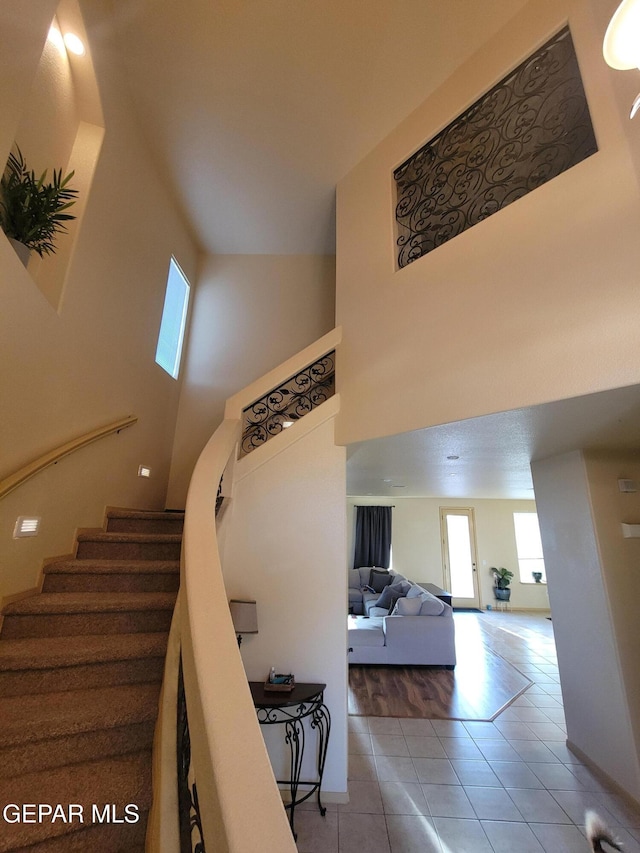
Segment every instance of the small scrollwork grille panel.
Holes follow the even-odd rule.
[[[396,211],[398,268],[404,267],[595,153],[597,146],[585,94],[569,29],[565,28],[398,168],[394,173],[397,191]]]
[[[239,456],[244,456],[266,443],[269,439],[283,431],[291,422],[295,422],[333,396],[335,392],[335,351],[332,351],[298,373],[243,410],[243,432]]]

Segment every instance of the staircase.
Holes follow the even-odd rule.
[[[46,565],[43,592],[5,607],[0,643],[0,810],[13,803],[6,816],[0,834],[0,852],[49,853],[126,853],[144,851],[147,817],[151,802],[151,751],[170,623],[179,583],[183,514],[108,509],[104,529],[78,534],[75,558],[55,560]],[[38,804],[52,807],[38,816]]]

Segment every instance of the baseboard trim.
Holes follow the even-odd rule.
[[[8,605],[14,603],[23,599],[31,597],[38,594],[40,591],[37,586],[29,589],[16,593],[5,596],[0,600],[0,607],[3,608]]]
[[[514,607],[510,606],[508,610],[500,610],[493,602],[489,612],[511,612],[549,614],[552,612],[547,608],[521,607]],[[487,612],[485,604],[482,608],[482,612]]]
[[[321,793],[321,800],[323,804],[345,804],[349,803],[349,796],[348,792],[333,792],[322,790]],[[280,792],[284,803],[289,803],[291,800],[291,793],[288,787],[281,787]],[[317,802],[316,796],[315,792],[306,802],[312,804]]]
[[[612,789],[635,810],[640,809],[640,802],[628,792],[578,747],[567,738],[566,743],[567,748],[577,756],[599,780]]]

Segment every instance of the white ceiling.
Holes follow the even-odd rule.
[[[335,251],[335,188],[338,181],[469,56],[525,4],[524,0],[247,0],[112,0],[119,48],[140,121],[159,166],[164,170],[201,246],[212,253],[331,253]]]
[[[488,416],[351,445],[348,449],[347,490],[349,495],[376,495],[393,497],[432,496],[455,498],[498,498],[533,499],[534,495],[529,462],[577,449],[625,449],[638,452],[640,445],[640,385]],[[446,456],[459,456],[458,460],[448,460]]]

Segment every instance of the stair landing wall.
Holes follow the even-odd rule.
[[[249,680],[263,680],[273,665],[281,672],[293,672],[297,681],[326,683],[325,701],[331,712],[332,724],[323,788],[327,799],[344,797],[346,790],[346,695],[347,675],[345,602],[347,598],[345,564],[346,542],[346,450],[334,444],[334,417],[340,403],[336,396],[235,465],[233,495],[224,517],[224,550],[221,554],[225,587],[229,598],[248,598],[257,600],[259,635],[245,635],[240,651]],[[281,732],[264,732],[276,778],[288,778]],[[314,771],[309,766],[302,771],[311,779]]]

